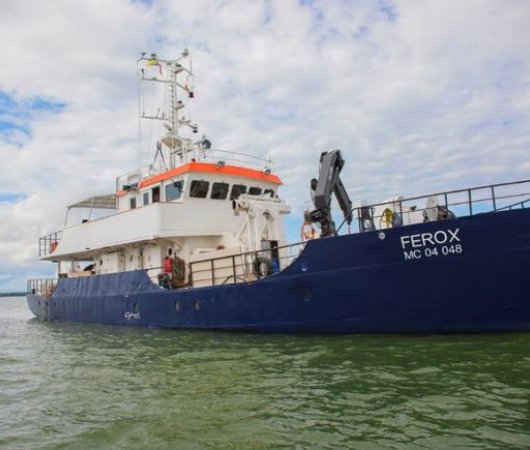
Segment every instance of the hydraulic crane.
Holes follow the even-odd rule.
[[[313,178],[311,181],[311,192],[314,203],[315,209],[304,213],[304,221],[311,223],[319,223],[321,228],[321,237],[337,236],[337,232],[331,214],[331,206],[332,194],[334,193],[339,205],[348,224],[352,223],[352,203],[340,178],[339,174],[343,167],[345,162],[341,154],[340,150],[336,149],[329,152],[323,152],[320,158],[319,175],[318,179]]]

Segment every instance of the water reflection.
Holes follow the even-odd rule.
[[[454,446],[520,448],[530,443],[529,401],[530,387],[527,378],[530,362],[527,352],[529,335],[395,337],[391,336],[296,336],[240,334],[126,328],[76,324],[42,323],[29,319],[17,303],[0,305],[0,335],[0,447],[49,448],[445,448]]]

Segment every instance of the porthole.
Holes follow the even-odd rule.
[[[180,303],[181,302],[177,301],[175,303],[175,309],[178,313],[180,310]]]
[[[199,310],[201,306],[200,307],[200,302],[199,300],[195,300],[194,302],[194,306],[195,310],[199,311],[197,310]]]

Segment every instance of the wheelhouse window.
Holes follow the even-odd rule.
[[[232,186],[230,197],[230,200],[235,200],[242,194],[246,193],[246,185],[236,184]]]
[[[227,198],[229,185],[226,183],[218,182],[214,182],[212,186],[212,189],[210,197],[212,199],[218,199],[223,200]]]
[[[262,193],[262,189],[259,187],[250,187],[249,190],[249,194],[252,195],[260,195]]]
[[[194,180],[191,182],[190,191],[190,197],[195,198],[206,198],[207,196],[208,191],[209,187],[209,182],[201,180]]]
[[[166,185],[165,189],[166,197],[166,201],[169,202],[178,199],[182,196],[183,186],[183,180],[178,180],[180,181],[175,181]]]
[[[268,195],[272,198],[274,197],[274,190],[270,189],[265,189],[263,193],[265,196]]]

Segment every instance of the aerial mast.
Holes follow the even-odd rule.
[[[186,105],[183,100],[194,99],[194,79],[192,70],[191,57],[186,48],[178,58],[172,60],[159,58],[154,52],[149,55],[144,52],[137,61],[138,69],[140,120],[160,121],[167,131],[156,145],[156,151],[152,166],[154,171],[157,162],[162,163],[164,169],[173,168],[179,163],[188,162],[191,158],[199,156],[196,153],[202,149],[201,142],[194,142],[190,139],[183,136],[182,130],[188,128],[194,133],[198,133],[198,126],[184,115]],[[146,86],[152,83],[162,83],[165,87],[165,104],[150,111],[145,110],[145,97]],[[194,153],[190,157],[190,152]]]

